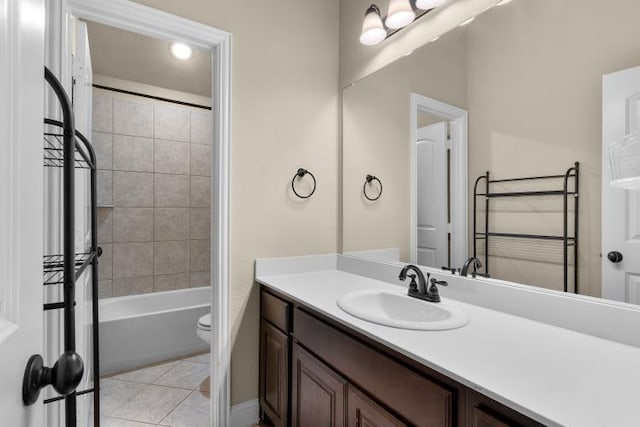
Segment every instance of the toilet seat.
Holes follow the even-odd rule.
[[[211,343],[211,317],[210,313],[199,318],[197,325],[197,334],[201,339],[207,343]]]

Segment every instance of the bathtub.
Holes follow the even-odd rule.
[[[104,299],[99,301],[100,374],[104,375],[137,368],[153,363],[208,350],[208,346],[196,334],[198,319],[210,311],[211,292],[209,287],[197,288]]]

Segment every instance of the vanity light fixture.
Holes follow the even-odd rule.
[[[416,15],[409,0],[390,0],[387,17],[385,23],[390,29],[400,29],[410,24],[415,19]]]
[[[368,46],[375,45],[383,41],[387,36],[387,32],[383,24],[378,7],[373,4],[368,7],[363,23],[362,30],[360,37],[360,42],[363,44]]]
[[[444,4],[448,0],[390,0],[386,17],[382,17],[379,9],[377,5],[371,4],[366,11],[362,26],[362,30],[359,38],[361,43],[368,46],[376,45],[408,25],[431,11],[435,8]]]
[[[184,43],[176,42],[170,43],[170,51],[173,56],[177,59],[182,60],[187,60],[191,58],[193,54],[193,51],[191,47]]]

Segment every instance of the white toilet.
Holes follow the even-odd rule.
[[[197,335],[206,343],[210,344],[211,340],[211,317],[210,313],[199,318],[197,325]]]

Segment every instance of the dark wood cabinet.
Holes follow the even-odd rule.
[[[472,412],[472,427],[512,427],[513,425],[508,424],[500,420],[493,415],[485,411],[478,407],[473,407]]]
[[[292,425],[296,427],[345,427],[345,414],[347,381],[319,361],[294,342],[292,356]]]
[[[407,425],[372,400],[353,386],[349,384],[347,395],[347,427],[407,427]]]
[[[262,319],[260,334],[260,402],[263,410],[271,421],[277,427],[288,427],[288,395],[289,359],[289,337],[266,321]]]
[[[276,292],[263,290],[261,296],[260,357],[260,400],[262,417],[277,427],[395,427],[407,426],[430,427],[543,427],[543,425],[439,373],[343,325],[315,312],[308,307],[291,302]]]

